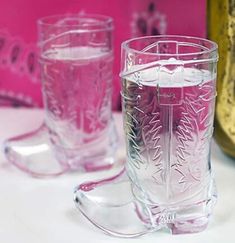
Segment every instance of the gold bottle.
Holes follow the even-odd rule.
[[[208,38],[216,42],[219,47],[219,60],[218,65],[217,88],[217,98],[215,114],[215,139],[225,153],[235,158],[235,0],[207,0],[207,26]]]

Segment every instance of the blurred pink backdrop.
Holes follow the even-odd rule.
[[[115,56],[113,81],[114,85],[113,100],[113,109],[120,109],[120,82],[119,78],[120,60],[120,46],[121,42],[132,37],[146,35],[169,34],[190,35],[192,36],[205,37],[206,25],[206,0],[104,0],[40,0],[36,1],[30,0],[1,0],[0,17],[0,105],[24,106],[29,107],[42,107],[41,88],[39,70],[37,59],[37,50],[36,46],[37,36],[37,28],[36,23],[37,19],[49,15],[68,13],[93,13],[107,15],[113,17],[115,26],[114,35],[114,52]]]

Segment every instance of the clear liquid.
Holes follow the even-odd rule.
[[[150,69],[140,72],[139,75],[131,75],[127,78],[123,78],[122,82],[123,86],[123,96],[124,124],[125,128],[128,160],[127,166],[129,175],[134,185],[134,193],[139,200],[149,204],[158,206],[157,211],[159,212],[165,208],[187,205],[195,205],[202,201],[206,202],[212,193],[209,188],[211,184],[210,157],[210,145],[213,129],[214,106],[215,100],[215,80],[209,72],[203,71],[198,72],[189,68],[185,68],[181,83],[180,76],[172,80],[173,73],[164,71],[159,76],[162,79],[157,80],[153,78],[157,73]]]
[[[100,148],[100,142],[108,149],[107,138],[110,131],[111,113],[112,77],[112,69],[113,57],[112,52],[102,52],[101,48],[85,47],[72,47],[70,48],[65,48],[49,50],[42,54],[41,61],[43,88],[44,102],[46,110],[46,123],[50,130],[50,135],[53,142],[56,146],[64,149],[73,150],[80,156],[85,153],[85,156],[92,156],[93,153],[104,154],[104,148]],[[94,143],[99,143],[99,147]],[[94,146],[98,147],[95,150]]]

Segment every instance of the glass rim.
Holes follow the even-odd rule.
[[[83,27],[82,32],[87,31],[83,28],[86,27],[97,27],[97,29],[87,30],[88,31],[94,31],[106,29],[107,30],[112,30],[113,28],[113,18],[109,16],[98,14],[83,14],[70,13],[66,14],[59,14],[46,16],[42,17],[37,20],[37,25],[40,26],[46,26],[51,27],[49,26],[60,27],[75,27],[80,28],[78,27]],[[86,25],[82,24],[74,24],[58,23],[58,21],[64,19],[72,17],[70,18],[81,19],[91,19],[95,21],[93,22],[87,22]],[[49,22],[50,20],[54,20],[54,24]]]
[[[127,40],[122,43],[121,47],[128,52],[134,53],[135,54],[139,54],[149,56],[153,56],[172,57],[180,57],[197,55],[208,54],[210,53],[218,50],[218,46],[216,42],[210,40],[205,38],[191,36],[181,35],[157,35],[153,36],[147,36],[132,38]],[[135,41],[147,39],[152,39],[155,38],[159,38],[159,40],[161,39],[168,38],[169,40],[170,41],[174,41],[174,38],[179,38],[186,40],[186,39],[191,40],[199,41],[203,41],[208,43],[211,44],[211,48],[208,48],[204,46],[205,50],[196,52],[182,53],[154,53],[143,51],[137,50],[129,46],[130,43]],[[185,43],[189,43],[191,42],[187,42]]]

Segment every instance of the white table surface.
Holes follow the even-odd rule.
[[[217,145],[213,142],[212,147],[212,161],[215,173],[219,196],[212,221],[207,230],[201,233],[184,235],[171,235],[163,231],[153,233],[134,239],[129,239],[116,238],[106,235],[88,222],[75,208],[73,201],[73,188],[80,182],[107,175],[109,172],[104,172],[85,174],[76,173],[63,175],[57,178],[41,179],[33,178],[22,172],[7,162],[2,153],[0,153],[0,243],[109,243],[128,242],[143,243],[145,242],[184,243],[217,243],[222,242],[231,243],[235,243],[235,161],[225,156],[220,150]],[[43,110],[8,109],[0,108],[0,143],[2,146],[2,141],[7,138],[33,129],[39,126],[43,119]],[[121,114],[115,114],[115,118],[119,131],[122,131]],[[124,151],[123,144],[120,144],[119,151],[119,155],[123,155]]]

